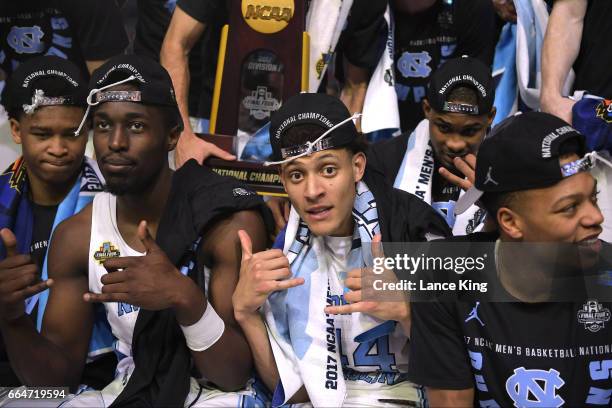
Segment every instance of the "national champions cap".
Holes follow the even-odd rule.
[[[351,143],[359,136],[353,120],[357,115],[351,115],[345,105],[337,98],[329,95],[316,93],[302,93],[289,98],[277,111],[272,114],[270,128],[270,143],[273,151],[272,160],[282,160],[309,152],[313,152],[341,147]],[[326,132],[331,132],[316,143],[282,147],[282,140],[290,129],[305,124],[313,124],[321,127],[321,136]]]
[[[427,99],[431,107],[438,112],[458,113],[472,115],[479,115],[488,114],[492,109],[495,96],[495,87],[490,68],[478,59],[466,56],[449,60],[442,65],[432,73],[427,90]],[[459,86],[465,86],[474,90],[476,93],[478,100],[476,105],[452,102],[448,100],[450,93]]]
[[[493,129],[491,135],[484,140],[478,151],[476,163],[475,185],[459,198],[455,207],[455,214],[462,214],[484,194],[491,192],[510,192],[549,187],[568,177],[591,168],[592,164],[589,156],[563,165],[559,161],[560,152],[559,148],[566,140],[575,139],[578,147],[575,153],[581,158],[586,152],[584,136],[558,117],[542,112],[529,112],[507,118]]]

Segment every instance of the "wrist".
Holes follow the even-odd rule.
[[[239,325],[246,324],[254,320],[259,318],[259,312],[256,310],[252,310],[241,308],[234,308],[234,316],[236,321]]]
[[[197,321],[204,313],[206,309],[207,300],[202,290],[189,278],[181,275],[180,283],[177,287],[172,298],[171,303],[176,315],[177,320],[179,324],[188,326]]]
[[[197,321],[189,325],[182,325],[180,326],[185,338],[187,346],[191,350],[199,352],[207,350],[220,340],[225,330],[225,323],[216,312],[212,305],[208,301],[204,312],[202,315]]]

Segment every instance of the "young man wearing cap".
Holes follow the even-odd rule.
[[[597,205],[597,187],[594,178],[587,172],[596,157],[585,155],[583,136],[557,117],[544,113],[530,112],[507,119],[495,128],[491,136],[484,141],[478,153],[474,186],[457,202],[456,211],[463,211],[479,199],[497,224],[497,232],[473,234],[451,240],[456,243],[462,241],[469,243],[469,254],[488,257],[490,267],[485,274],[467,272],[462,278],[482,279],[492,287],[485,293],[453,292],[427,302],[412,302],[412,335],[409,379],[427,387],[430,406],[540,406],[545,407],[609,405],[612,380],[609,369],[612,363],[610,315],[612,297],[601,279],[612,269],[612,253],[609,246],[598,239],[603,219]]]
[[[493,79],[489,68],[479,60],[471,57],[463,57],[450,60],[445,63],[432,74],[427,93],[427,97],[422,104],[426,119],[422,120],[412,133],[405,133],[393,139],[372,145],[368,153],[368,170],[379,173],[397,188],[412,193],[436,209],[446,220],[454,235],[463,235],[482,229],[485,213],[476,206],[471,207],[468,212],[457,217],[453,214],[455,204],[461,194],[461,189],[444,178],[449,173],[461,174],[455,166],[457,158],[465,158],[471,160],[482,142],[495,116]]]
[[[238,229],[250,231],[257,249],[264,249],[266,232],[258,210],[263,204],[259,197],[235,181],[218,176],[191,161],[174,174],[168,167],[167,152],[174,147],[182,126],[170,78],[160,64],[134,56],[119,56],[110,60],[93,73],[88,101],[93,106],[94,148],[109,191],[97,195],[92,204],[57,227],[49,255],[49,275],[53,282],[41,337],[20,319],[12,323],[11,336],[20,340],[21,347],[12,349],[16,369],[29,385],[74,385],[85,362],[85,345],[82,334],[89,332],[92,322],[92,304],[103,303],[115,339],[115,350],[119,360],[115,380],[102,390],[82,393],[65,406],[173,406],[185,404],[234,405],[254,403],[255,390],[226,394],[208,386],[201,386],[190,376],[193,360],[197,372],[220,389],[235,391],[244,387],[251,373],[252,362],[248,345],[234,321],[230,297],[238,276],[240,251],[237,234]],[[211,269],[204,277],[204,267]]]
[[[371,405],[402,403],[422,404],[421,390],[404,381],[409,313],[406,302],[362,302],[360,298],[361,275],[360,268],[373,266],[371,246],[379,241],[422,241],[431,235],[448,235],[448,229],[443,220],[428,206],[413,196],[391,188],[377,177],[364,178],[366,159],[352,117],[339,99],[323,94],[300,94],[291,98],[272,116],[270,136],[274,159],[280,164],[280,176],[292,204],[283,251],[276,249],[254,253],[248,233],[241,232],[242,262],[239,282],[233,296],[234,313],[249,342],[259,374],[274,393],[273,404],[310,401],[314,406]],[[263,306],[264,317],[257,310]],[[369,352],[377,347],[377,355]]]
[[[2,104],[7,108],[13,140],[22,147],[22,156],[0,176],[0,326],[10,356],[14,340],[7,332],[12,321],[23,318],[32,329],[36,327],[40,330],[48,292],[43,292],[47,287],[47,249],[53,229],[63,220],[78,212],[93,199],[94,193],[102,191],[103,183],[96,163],[84,156],[88,127],[74,135],[84,113],[87,86],[81,77],[79,70],[72,62],[56,57],[46,56],[32,59],[20,65],[10,78],[3,94]],[[116,360],[111,353],[88,365],[80,381],[94,387],[102,387],[113,377]],[[103,314],[90,347],[90,358],[111,352],[110,331],[104,328]],[[9,364],[3,341],[0,347],[2,366],[0,383],[7,386],[21,384]],[[105,343],[103,333],[107,334]]]

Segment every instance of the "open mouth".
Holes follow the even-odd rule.
[[[306,210],[306,212],[312,220],[322,220],[328,217],[330,214],[333,207],[331,206],[317,206]]]
[[[579,248],[583,249],[587,249],[595,251],[599,251],[601,248],[601,242],[599,238],[598,239],[599,234],[595,235],[592,235],[577,242]]]

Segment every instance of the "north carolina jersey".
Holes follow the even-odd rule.
[[[116,372],[115,380],[100,391],[88,391],[72,397],[61,405],[64,407],[101,406],[109,406],[124,389],[135,368],[132,353],[132,338],[140,307],[120,302],[104,302],[104,306],[112,332],[116,339],[115,349],[120,359]],[[106,192],[96,195],[93,202],[91,232],[89,255],[89,290],[94,293],[102,293],[101,277],[108,273],[102,264],[108,258],[146,255],[133,249],[125,242],[118,229],[116,213],[116,197]],[[259,382],[251,379],[243,390],[235,392],[222,392],[207,383],[203,384],[192,377],[190,381],[189,392],[183,405],[193,407],[265,407],[269,398],[267,392]],[[207,268],[202,269],[207,282],[209,278]]]
[[[419,387],[406,382],[406,375],[408,367],[408,340],[400,325],[394,321],[380,321],[381,324],[367,330],[359,331],[361,324],[361,313],[334,315],[334,326],[342,360],[342,368],[348,391],[345,405],[379,405],[386,401],[409,401],[418,405],[423,403],[423,395]],[[328,304],[337,305],[348,304],[344,298],[347,269],[347,264],[353,264],[346,256],[360,256],[360,251],[349,251],[355,241],[353,237],[333,237],[329,236],[324,238],[329,257],[329,266],[332,273],[328,274],[329,279]],[[369,404],[363,398],[371,400]]]
[[[101,293],[102,288],[101,277],[108,273],[103,265],[104,261],[111,258],[130,256],[141,256],[146,255],[133,249],[125,242],[118,229],[116,213],[116,197],[110,193],[104,192],[96,195],[93,201],[90,244],[89,253],[89,290],[94,293]],[[139,307],[120,302],[105,302],[104,305],[109,323],[113,334],[116,338],[115,349],[124,356],[131,356],[132,335],[138,315]]]

